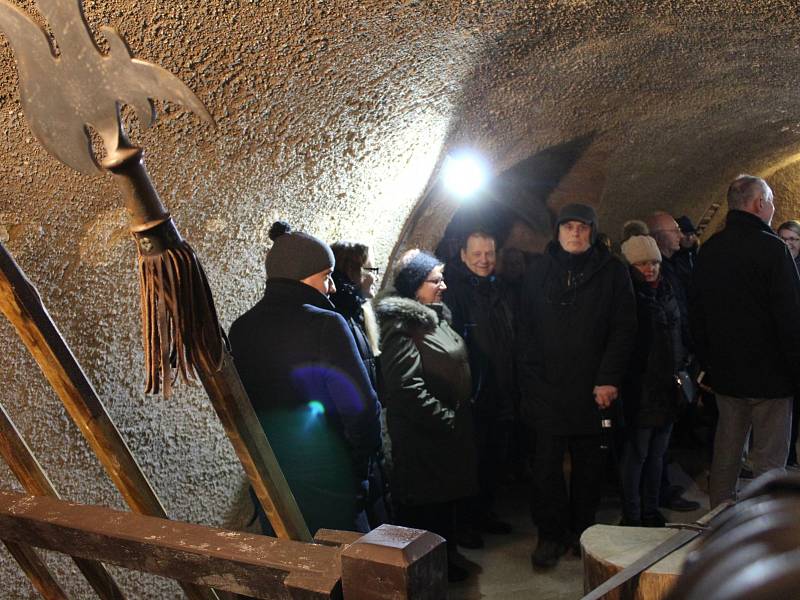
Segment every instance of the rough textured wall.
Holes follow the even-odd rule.
[[[115,25],[139,57],[160,64],[183,79],[208,106],[219,126],[214,130],[176,106],[161,105],[158,123],[146,133],[128,119],[134,140],[144,145],[152,177],[181,230],[203,258],[225,327],[261,295],[266,230],[278,216],[327,239],[356,238],[373,242],[379,264],[388,260],[395,243],[433,245],[456,207],[430,181],[446,149],[466,145],[485,153],[494,174],[560,149],[560,162],[536,162],[552,191],[531,201],[539,216],[568,200],[583,199],[598,204],[605,229],[614,234],[623,220],[662,207],[697,218],[737,172],[776,173],[780,200],[797,190],[797,169],[791,163],[799,148],[797,60],[800,34],[795,2],[772,0],[637,1],[385,0],[172,0],[87,0],[84,5],[90,26]],[[181,386],[171,401],[143,396],[134,247],[128,237],[120,197],[109,178],[85,178],[60,165],[39,147],[22,118],[11,52],[4,41],[0,50],[0,237],[32,279],[172,516],[189,521],[237,526],[244,520],[240,468],[203,392]],[[65,499],[121,507],[122,501],[9,326],[0,321],[0,397]],[[172,584],[132,574],[120,575],[132,598],[162,598],[177,595]],[[4,550],[0,550],[0,576],[6,597],[31,597],[30,589]],[[76,597],[90,596],[66,561],[53,561]],[[18,487],[5,467],[0,465],[0,487]],[[35,11],[32,1],[14,0]]]

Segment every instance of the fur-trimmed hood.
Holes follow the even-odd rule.
[[[440,319],[444,319],[449,323],[451,319],[450,310],[443,304],[424,305],[416,300],[395,295],[387,294],[378,301],[375,312],[382,330],[390,324],[409,333],[420,333],[425,334],[434,331],[439,323]]]

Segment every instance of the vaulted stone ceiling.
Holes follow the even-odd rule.
[[[371,242],[384,265],[395,247],[435,244],[457,206],[434,183],[446,152],[465,146],[482,153],[496,176],[511,170],[525,179],[531,198],[514,198],[535,228],[547,232],[550,212],[566,201],[583,200],[597,205],[604,229],[615,236],[623,220],[663,208],[698,219],[712,202],[722,200],[727,182],[742,170],[764,175],[773,183],[779,205],[777,220],[798,214],[800,98],[796,65],[800,56],[800,19],[794,0],[537,1],[297,0],[85,1],[85,13],[94,31],[108,23],[120,29],[136,56],[166,67],[194,89],[218,122],[214,130],[178,106],[159,104],[159,121],[145,133],[126,115],[134,140],[145,147],[152,177],[181,229],[204,260],[225,326],[257,299],[262,289],[266,229],[278,216],[327,239],[352,238]],[[173,517],[235,527],[244,517],[241,470],[203,392],[182,387],[171,401],[144,396],[135,258],[119,194],[108,177],[87,178],[69,170],[43,151],[23,120],[11,51],[4,40],[0,49],[0,238],[28,273]],[[0,398],[66,499],[122,507],[122,501],[9,325],[0,322]],[[135,575],[123,575],[123,582],[139,589],[137,597],[164,598],[172,586]],[[7,554],[0,554],[0,578],[7,589],[26,589],[27,584]],[[88,594],[66,560],[53,562],[81,598]],[[0,486],[19,488],[8,470],[0,465]],[[33,1],[12,0],[35,13]]]

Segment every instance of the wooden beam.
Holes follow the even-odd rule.
[[[45,497],[34,497],[0,489],[0,538],[93,559],[199,585],[207,585],[257,598],[342,599],[337,548],[206,527],[118,511],[103,507],[83,506]]]
[[[38,496],[48,496],[58,499],[59,495],[36,458],[13,423],[4,406],[0,403],[0,453],[12,472],[28,493]],[[102,564],[81,558],[73,557],[75,563],[99,597],[105,600],[122,600],[125,596],[112,577]],[[33,573],[37,577],[42,577],[46,567],[43,563],[38,567],[32,562],[36,554],[32,551],[27,554],[16,549],[8,549],[19,561],[18,555],[28,562],[29,566],[19,563],[27,575]]]
[[[69,600],[65,593],[42,560],[30,546],[7,541],[3,541],[4,545],[25,573],[36,591],[46,600]]]
[[[81,431],[113,482],[131,509],[142,514],[166,518],[166,512],[155,492],[133,456],[91,384],[43,304],[38,292],[19,267],[4,246],[0,242],[0,310],[12,324],[64,405],[69,415]],[[190,586],[183,588],[189,598],[200,600],[217,599],[213,590],[199,589]]]

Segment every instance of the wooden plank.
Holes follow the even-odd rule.
[[[155,492],[133,456],[93,387],[66,343],[42,302],[38,292],[19,267],[4,246],[0,242],[0,310],[12,324],[64,405],[68,413],[80,430],[128,505],[136,512],[166,519],[166,512]],[[213,591],[188,586],[183,588],[189,598],[200,600],[215,600],[216,596]]]
[[[26,545],[12,542],[4,541],[5,546],[23,570],[36,591],[46,600],[68,600],[67,596],[42,560],[33,549]]]
[[[284,539],[311,542],[312,538],[304,519],[257,417],[234,364],[233,358],[227,350],[223,350],[223,362],[220,369],[216,369],[205,363],[199,371],[199,375],[224,429],[277,536]]]
[[[36,458],[11,420],[4,406],[0,402],[0,453],[17,479],[30,494],[40,496],[48,496],[58,499],[59,495]],[[123,600],[125,596],[112,577],[102,564],[77,557],[72,558],[99,597],[105,600]],[[33,573],[40,578],[47,567],[42,563],[39,567],[32,564],[33,557],[28,555],[24,558],[30,562],[30,570],[20,563],[27,574]],[[10,550],[16,559],[17,554]]]
[[[354,543],[361,538],[363,534],[355,532],[336,530],[321,528],[315,533],[314,538],[315,543],[337,547],[343,547]]]
[[[329,547],[184,523],[118,511],[103,507],[84,506],[45,497],[34,497],[0,489],[0,538],[79,556],[200,585],[207,585],[257,598],[341,599],[341,585],[337,561],[338,549]]]

